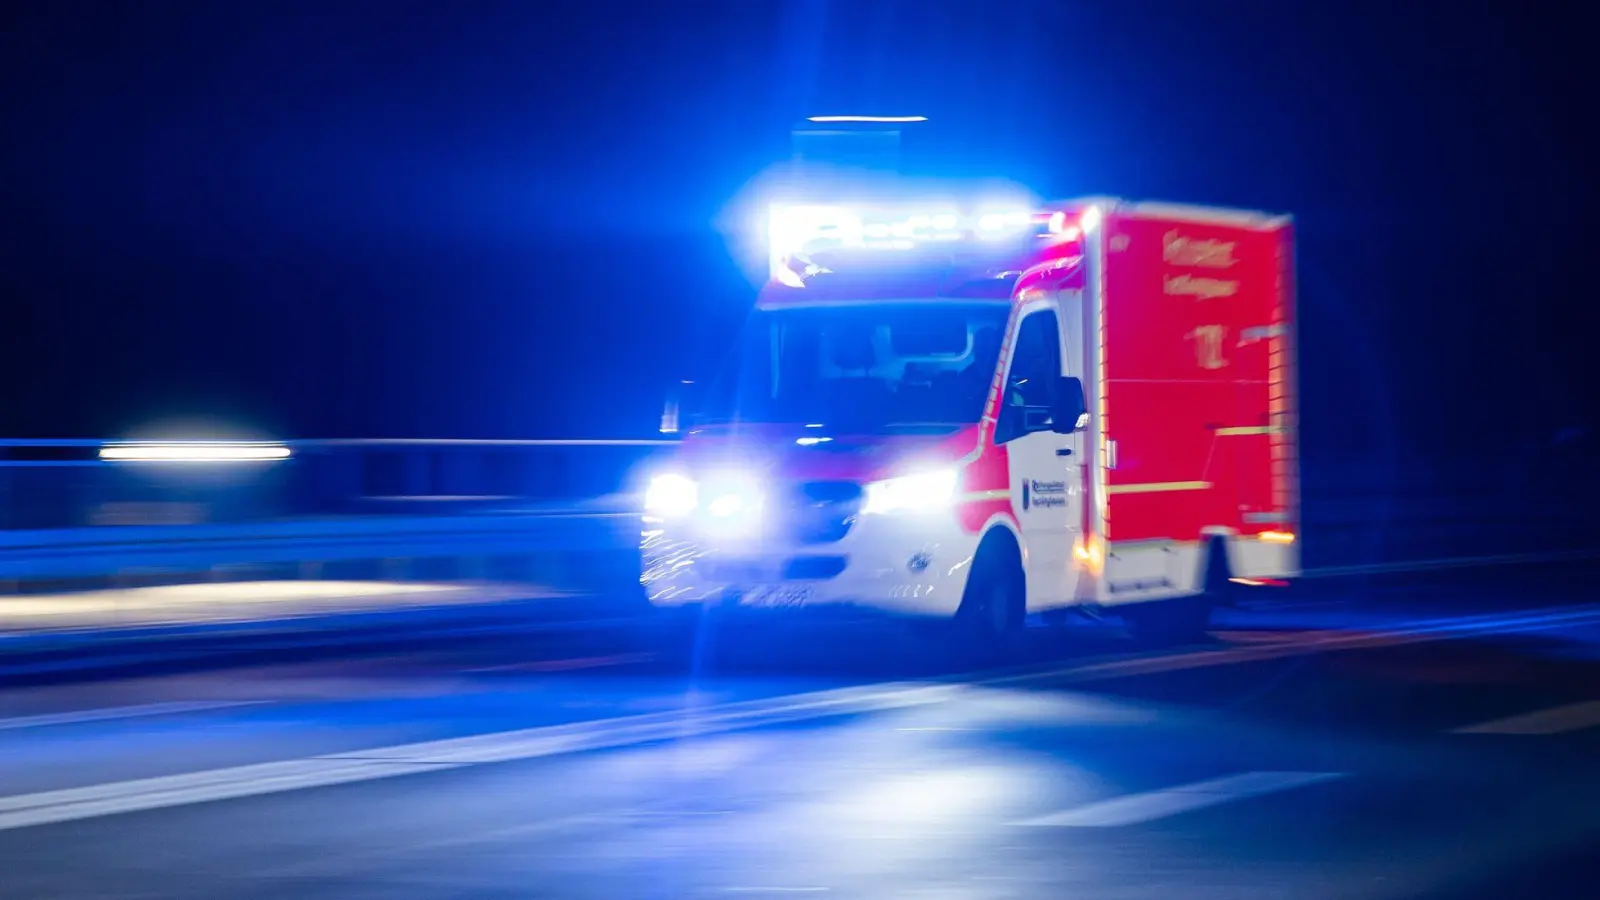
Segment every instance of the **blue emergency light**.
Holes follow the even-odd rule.
[[[821,257],[837,251],[883,252],[908,251],[967,242],[997,244],[1040,238],[1055,239],[1076,237],[1065,215],[1058,211],[1040,211],[1012,205],[982,204],[966,209],[950,206],[899,205],[774,205],[770,211],[768,232],[771,279],[793,287],[804,287],[807,278],[829,271]]]

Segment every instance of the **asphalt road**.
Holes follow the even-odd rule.
[[[1596,897],[1591,851],[1600,844],[1600,608],[1574,606],[1441,621],[1396,607],[1387,615],[1321,607],[1250,612],[1221,622],[1215,645],[1136,652],[1109,623],[1034,637],[1020,667],[967,671],[894,634],[724,632],[688,671],[629,647],[492,641],[365,658],[29,688],[0,693],[0,896],[120,898],[708,898],[800,895],[845,898],[1242,898]]]

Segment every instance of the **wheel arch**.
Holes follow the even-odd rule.
[[[984,530],[973,553],[956,616],[958,620],[974,621],[988,616],[983,611],[990,600],[989,590],[993,582],[985,579],[998,575],[1010,583],[1004,592],[1007,599],[1005,616],[1007,628],[1020,627],[1026,615],[1027,605],[1027,584],[1023,546],[1019,535],[1011,522],[1001,521]],[[990,568],[996,564],[1011,570],[997,573]]]
[[[995,514],[988,519],[979,533],[979,538],[974,547],[974,562],[981,550],[993,541],[1008,541],[1015,550],[1020,563],[1025,566],[1027,558],[1027,550],[1024,538],[1014,518],[1006,514]]]

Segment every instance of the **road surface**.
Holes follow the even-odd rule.
[[[1022,667],[958,671],[892,636],[725,633],[688,671],[621,647],[531,646],[510,640],[340,660],[20,689],[0,694],[0,897],[177,898],[842,898],[1218,898],[1596,897],[1590,850],[1600,839],[1600,607],[1571,606],[1442,620],[1397,614],[1358,619],[1324,608],[1247,613],[1222,622],[1214,645],[1136,652],[1109,623],[1035,638]]]

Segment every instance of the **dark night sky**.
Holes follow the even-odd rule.
[[[649,434],[661,382],[714,355],[752,296],[716,226],[743,185],[787,152],[787,126],[811,112],[920,112],[934,119],[925,138],[933,170],[1011,177],[1050,195],[1106,194],[1292,211],[1299,218],[1306,437],[1320,447],[1388,440],[1429,454],[1471,449],[1509,427],[1533,443],[1569,426],[1592,426],[1596,357],[1587,347],[1587,212],[1596,201],[1584,133],[1590,75],[1576,23],[1534,17],[1535,4],[1373,3],[766,2],[210,2],[38,2],[8,4],[0,54],[7,182],[0,282],[5,304],[0,435],[113,436],[156,420],[211,417],[283,436],[532,437]]]

